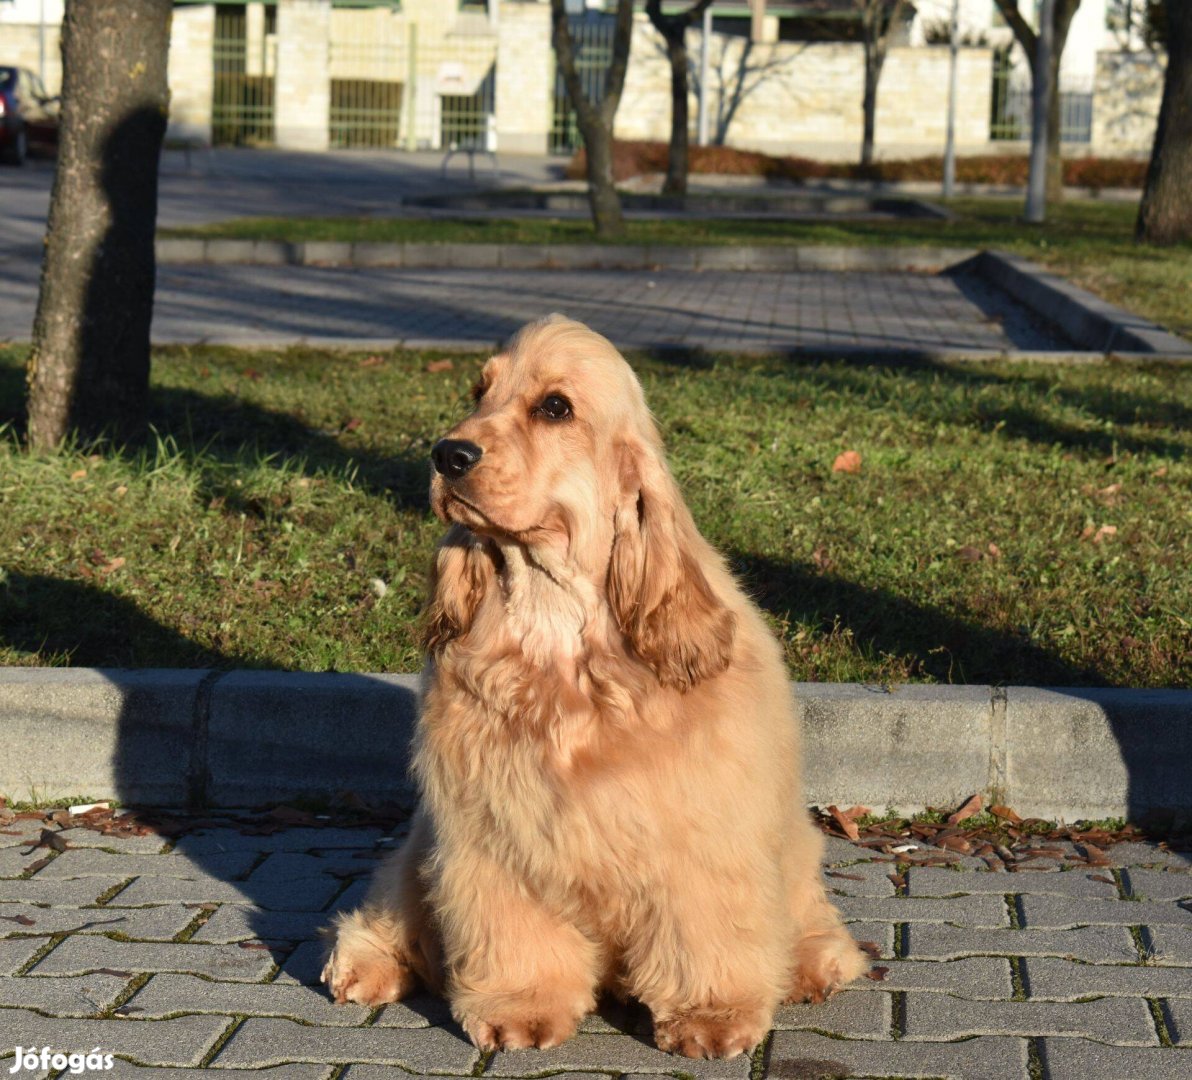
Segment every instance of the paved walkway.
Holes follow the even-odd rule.
[[[328,269],[256,266],[165,266],[159,267],[153,336],[156,342],[255,344],[371,342],[492,346],[528,320],[557,310],[591,324],[622,348],[672,346],[733,350],[926,350],[944,352],[1065,349],[1065,344],[1037,326],[1023,309],[976,278],[954,275],[820,273],[485,270]],[[0,267],[0,339],[28,340],[38,291],[36,267],[20,261]]]
[[[120,837],[49,825],[58,847],[30,849],[44,823],[18,819],[0,827],[0,1069],[11,1072],[14,1046],[117,1055],[109,1076],[175,1080],[200,1069],[255,1070],[280,1066],[260,1076],[282,1080],[329,1080],[346,1063],[348,1080],[398,1080],[405,1075],[526,1076],[553,1070],[571,1075],[686,1075],[703,1078],[948,1077],[969,1080],[1143,1080],[1192,1076],[1192,866],[1187,857],[1137,843],[1112,847],[1106,869],[1064,861],[1072,846],[1058,843],[1015,864],[1016,873],[990,872],[980,860],[924,849],[898,857],[956,865],[895,867],[891,857],[836,839],[829,840],[827,880],[856,937],[876,955],[874,974],[822,1006],[784,1007],[772,1035],[752,1059],[696,1063],[654,1050],[644,1014],[613,1009],[585,1021],[580,1035],[558,1049],[481,1055],[462,1037],[439,1000],[422,997],[378,1010],[331,1004],[317,982],[322,947],[314,936],[333,910],[358,903],[376,856],[401,837],[373,828],[212,828],[181,835],[170,849],[159,834]],[[41,1067],[16,1077],[71,1074]]]

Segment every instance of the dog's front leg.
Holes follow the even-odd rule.
[[[397,1001],[409,995],[420,984],[431,990],[440,990],[442,980],[439,968],[437,936],[427,908],[421,871],[433,844],[430,826],[423,812],[418,811],[411,825],[410,834],[400,849],[389,856],[376,872],[363,905],[355,911],[340,914],[328,936],[333,939],[321,977],[337,1003],[354,1002],[371,1006]]]
[[[448,994],[454,1016],[477,1047],[484,1050],[553,1047],[572,1036],[580,1019],[593,1009],[600,968],[600,950],[589,938],[548,909],[518,877],[487,854],[471,850],[463,852],[441,851],[430,896],[442,930]]]

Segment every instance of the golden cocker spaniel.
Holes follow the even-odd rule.
[[[665,463],[660,438],[634,373],[607,339],[557,314],[526,326],[484,367],[474,411],[433,448],[432,507],[450,527],[438,549],[433,573],[422,708],[412,766],[422,797],[406,843],[379,868],[362,908],[340,917],[323,977],[335,999],[373,1005],[399,1000],[421,985],[445,995],[465,1033],[482,1049],[548,1048],[569,1038],[602,991],[637,998],[651,1010],[658,1047],[694,1057],[734,1056],[760,1043],[780,1001],[821,1000],[868,967],[825,895],[820,870],[822,842],[801,801],[799,733],[780,647],[717,554],[698,532]]]

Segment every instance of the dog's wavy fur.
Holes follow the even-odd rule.
[[[476,410],[449,434],[482,448],[482,459],[460,479],[432,481],[432,507],[451,525],[436,553],[427,628],[428,657],[414,763],[422,800],[404,847],[379,868],[362,908],[341,918],[323,976],[336,1000],[374,1005],[400,999],[420,985],[446,995],[463,1030],[482,1049],[553,1046],[569,1037],[602,990],[638,999],[651,1009],[659,1047],[691,1056],[732,1056],[758,1044],[783,1000],[821,1000],[867,966],[825,895],[820,874],[821,840],[802,805],[798,732],[780,647],[715,551],[699,534],[665,463],[659,435],[632,370],[608,341],[579,323],[553,316],[524,327],[485,367]],[[549,394],[568,399],[572,415],[553,420],[538,407]]]

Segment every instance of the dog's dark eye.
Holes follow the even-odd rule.
[[[534,411],[548,419],[557,421],[569,418],[572,414],[571,404],[566,398],[556,394],[552,394],[545,397]]]

